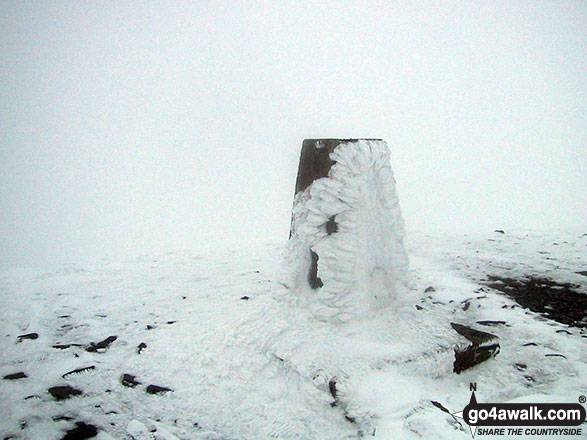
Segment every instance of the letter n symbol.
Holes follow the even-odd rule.
[[[470,391],[477,391],[477,387],[476,383],[470,383]]]

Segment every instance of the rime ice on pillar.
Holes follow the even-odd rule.
[[[380,139],[307,139],[303,143],[296,185],[286,263],[289,274],[288,286],[297,301],[309,307],[317,319],[343,322],[353,318],[364,318],[376,309],[395,301],[404,285],[407,266],[407,259],[403,243],[404,231],[387,144]]]

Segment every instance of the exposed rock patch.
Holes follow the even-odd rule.
[[[68,385],[63,386],[59,386],[53,387],[48,389],[48,392],[52,395],[54,399],[59,400],[64,400],[68,399],[73,396],[77,396],[82,394],[81,390],[74,388]]]
[[[68,431],[64,437],[60,440],[81,440],[95,437],[98,433],[98,429],[96,426],[82,422],[77,422],[76,427]]]
[[[97,352],[100,350],[106,350],[117,338],[116,334],[108,337],[102,341],[96,343],[92,342],[90,344],[87,348],[86,346],[86,351],[91,352]]]
[[[500,346],[497,341],[498,337],[495,335],[477,330],[470,327],[455,323],[451,323],[452,328],[472,343],[468,347],[455,349],[455,359],[452,370],[458,374],[495,356],[500,352]]]
[[[587,295],[576,290],[579,286],[568,283],[558,283],[550,279],[535,277],[517,279],[488,275],[486,285],[505,294],[516,301],[520,305],[555,321],[571,326],[582,328],[587,328]]]
[[[95,366],[93,365],[90,366],[72,370],[62,375],[62,378],[66,378],[68,376],[72,374],[80,373],[90,371],[95,369]]]
[[[129,374],[124,374],[121,378],[121,384],[124,386],[133,388],[140,384],[142,383],[136,380],[136,376]]]
[[[29,377],[23,372],[17,372],[19,373],[10,374],[3,377],[3,379],[8,380],[16,380],[25,378]]]
[[[18,342],[23,342],[21,341],[27,339],[30,340],[34,340],[38,339],[39,336],[38,333],[29,333],[27,334],[20,335],[16,338],[18,338]]]
[[[146,388],[146,392],[150,394],[162,394],[168,392],[172,392],[173,390],[169,388],[151,384]]]

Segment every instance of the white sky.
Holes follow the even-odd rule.
[[[365,1],[347,2],[117,2],[0,1],[0,265],[11,266],[166,251],[173,249],[286,240],[301,141],[307,137],[382,137],[388,141],[407,229],[424,231],[571,228],[587,232],[587,101],[585,80],[587,69],[587,3],[582,1],[392,2]]]

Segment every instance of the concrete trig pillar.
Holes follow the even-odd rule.
[[[288,270],[287,288],[304,304],[308,306],[318,320],[342,322],[367,316],[375,310],[393,302],[404,286],[407,264],[407,258],[403,244],[404,230],[387,144],[381,139],[308,139],[303,142],[296,185],[286,263]]]

